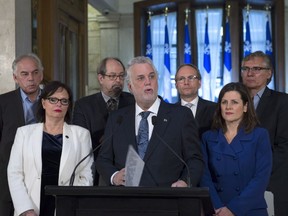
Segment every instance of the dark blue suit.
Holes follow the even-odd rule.
[[[190,110],[185,107],[172,104],[168,104],[163,101],[161,101],[157,116],[157,122],[154,127],[144,159],[145,164],[142,176],[140,182],[140,186],[147,186],[151,187],[162,186],[170,187],[170,185],[180,179],[187,182],[187,170],[184,165],[168,148],[164,143],[162,143],[156,133],[186,162],[189,168],[191,176],[190,177],[192,186],[196,186],[200,181],[203,171],[204,166],[199,138],[198,139],[196,123]],[[98,171],[108,186],[110,183],[110,179],[113,173],[125,167],[125,162],[128,148],[130,144],[137,150],[135,130],[135,105],[134,105],[115,111],[109,117],[105,131],[105,140],[97,158],[96,167]]]
[[[216,131],[210,130],[203,134],[202,141],[203,153],[206,164],[205,172],[200,185],[203,187],[209,187],[212,200],[215,209],[225,206],[229,208],[235,215],[244,216],[262,216],[267,215],[266,204],[264,197],[264,193],[268,184],[272,168],[272,152],[267,129],[256,127],[251,133],[247,134],[241,129],[230,144],[228,144],[222,130]]]

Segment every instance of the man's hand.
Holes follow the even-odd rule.
[[[125,185],[125,168],[122,169],[118,172],[117,172],[113,178],[113,184],[117,186],[123,185],[124,187]]]
[[[173,183],[171,186],[172,187],[187,187],[188,186],[186,182],[182,180],[178,180],[178,181]]]

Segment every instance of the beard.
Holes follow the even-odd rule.
[[[124,88],[120,85],[114,85],[113,84],[112,89],[111,91],[114,97],[118,97],[121,93],[123,89]]]

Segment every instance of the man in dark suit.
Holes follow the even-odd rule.
[[[241,70],[241,74],[243,82],[250,91],[251,97],[253,97],[257,115],[260,121],[261,126],[268,129],[273,150],[273,167],[268,190],[272,191],[274,195],[274,201],[275,215],[280,216],[288,216],[288,171],[288,128],[287,130],[288,114],[287,110],[288,104],[288,95],[284,93],[279,92],[269,89],[267,86],[271,80],[273,68],[270,58],[260,50],[245,57],[242,61]]]
[[[104,131],[109,112],[128,105],[135,103],[134,97],[129,93],[123,92],[124,80],[126,76],[125,68],[122,62],[117,58],[108,57],[102,60],[99,65],[97,69],[98,79],[101,89],[101,91],[95,94],[88,96],[82,98],[76,101],[73,114],[73,123],[77,125],[81,126],[89,130],[91,134],[93,149],[99,145],[103,139]],[[98,173],[95,173],[94,182],[95,185],[98,185],[99,176]],[[96,151],[93,158],[97,158],[98,151]],[[114,99],[114,102],[109,102]]]
[[[182,64],[177,70],[175,77],[175,84],[181,100],[177,104],[190,108],[198,124],[200,139],[204,132],[210,129],[216,107],[216,103],[206,100],[205,100],[198,96],[198,91],[201,86],[201,75],[199,69],[195,65],[191,64]]]
[[[34,113],[39,96],[41,92],[39,86],[43,78],[43,67],[39,58],[34,54],[26,54],[16,58],[12,64],[13,74],[13,78],[15,82],[19,87],[16,90],[0,95],[0,192],[0,216],[12,216],[14,211],[7,180],[7,168],[10,156],[11,147],[13,143],[17,128],[21,126],[37,122]]]
[[[143,186],[156,187],[156,186],[175,187],[197,186],[202,176],[204,166],[198,133],[196,123],[190,110],[184,107],[173,104],[169,104],[165,102],[158,97],[158,77],[156,69],[150,59],[142,56],[133,59],[129,62],[127,71],[128,87],[135,98],[136,104],[124,108],[112,113],[109,117],[105,132],[105,137],[108,141],[103,143],[96,161],[96,168],[104,180],[107,185],[125,185],[125,162],[128,148],[131,144],[145,163],[139,186]],[[148,123],[145,131],[142,125],[142,121]],[[142,142],[142,138],[145,138],[147,142]],[[147,122],[143,116],[147,116]],[[146,131],[146,137],[142,135]]]

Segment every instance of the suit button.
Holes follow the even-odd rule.
[[[234,173],[235,177],[236,176],[239,174],[236,170]]]
[[[240,188],[238,187],[235,188],[236,191],[240,191]]]

